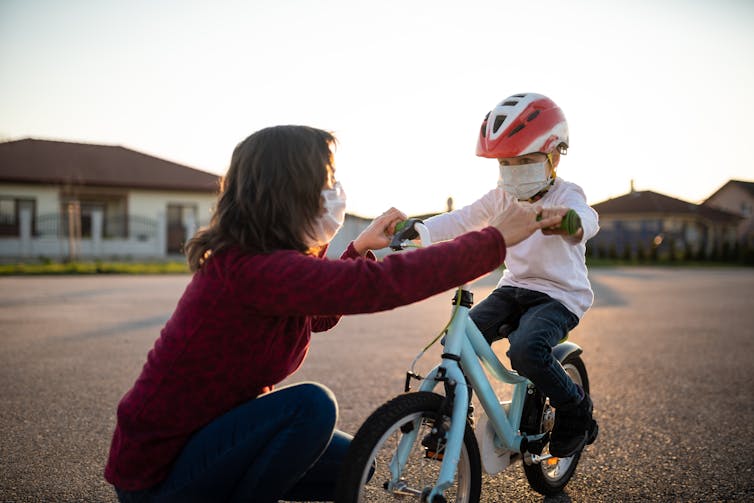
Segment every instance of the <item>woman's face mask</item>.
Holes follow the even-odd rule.
[[[324,211],[314,222],[310,231],[307,237],[307,244],[312,247],[322,246],[329,243],[344,223],[346,203],[346,195],[339,182],[335,182],[332,189],[323,189],[321,193]]]
[[[498,182],[498,186],[518,200],[528,200],[547,187],[550,183],[551,179],[548,173],[548,168],[549,158],[539,162],[513,165],[500,163],[500,177]]]

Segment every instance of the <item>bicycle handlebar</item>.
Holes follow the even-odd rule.
[[[396,223],[394,234],[389,245],[390,249],[397,251],[403,250],[408,246],[408,242],[415,239],[420,238],[424,247],[431,244],[429,233],[422,220],[417,218],[411,218],[407,220]],[[572,235],[578,232],[582,225],[580,217],[573,209],[569,209],[562,219],[559,228],[566,231],[568,235]],[[537,215],[537,221],[541,220],[541,215]]]
[[[416,239],[420,237],[424,246],[429,245],[429,234],[422,220],[417,218],[411,218],[397,223],[395,227],[395,231],[389,246],[392,250],[398,251],[407,247],[407,242]]]
[[[573,209],[569,209],[563,217],[559,226],[560,229],[566,231],[568,235],[572,235],[578,232],[582,225],[581,220],[579,216]],[[537,221],[541,220],[541,215],[537,215]]]

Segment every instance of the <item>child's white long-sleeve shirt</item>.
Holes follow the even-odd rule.
[[[544,207],[566,207],[575,210],[581,219],[584,237],[577,243],[564,236],[554,235],[549,236],[536,232],[523,242],[508,248],[505,261],[506,268],[498,286],[508,285],[542,292],[559,301],[580,319],[592,304],[594,297],[588,277],[585,262],[586,241],[596,235],[599,229],[597,212],[587,204],[584,192],[578,185],[556,177],[554,186],[535,204]],[[506,210],[515,199],[497,187],[475,202],[463,208],[429,218],[425,221],[433,242],[452,239],[463,233],[488,226],[493,217]]]

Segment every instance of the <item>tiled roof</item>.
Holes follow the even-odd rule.
[[[633,191],[622,196],[604,201],[593,205],[594,209],[601,215],[619,215],[657,213],[665,215],[696,215],[716,222],[736,221],[742,217],[729,212],[688,202],[651,191]]]
[[[0,182],[66,185],[77,185],[136,188],[147,189],[216,192],[219,186],[219,176],[148,155],[119,146],[114,146],[31,139],[24,139],[0,143]]]
[[[723,190],[730,186],[736,186],[741,188],[749,193],[754,198],[754,182],[743,181],[739,180],[730,180],[708,197],[705,202],[710,200]]]

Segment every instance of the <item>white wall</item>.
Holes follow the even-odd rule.
[[[199,225],[206,225],[209,221],[217,199],[216,194],[211,194],[196,192],[186,192],[174,191],[175,192],[159,191],[131,190],[128,195],[128,212],[132,215],[138,215],[154,219],[161,214],[166,214],[168,204],[196,205],[198,221]]]
[[[158,229],[157,235],[143,241],[122,239],[102,239],[102,215],[98,214],[97,229],[91,239],[83,239],[76,244],[77,255],[83,257],[106,257],[123,256],[149,258],[165,257],[166,253],[166,213],[169,204],[192,205],[197,207],[197,225],[204,225],[208,224],[216,202],[216,194],[197,192],[138,190],[129,190],[127,196],[127,211],[129,215],[144,217],[156,221]],[[59,239],[55,236],[32,236],[30,232],[32,215],[25,211],[21,223],[21,235],[17,237],[0,237],[0,257],[11,258],[30,258],[42,256],[64,258],[70,255],[71,243],[66,239]],[[60,186],[55,186],[12,184],[0,184],[0,195],[16,198],[35,200],[36,216],[61,213]],[[107,192],[108,188],[102,188],[103,192]]]
[[[34,185],[0,184],[0,195],[16,198],[33,199],[36,201],[36,208],[37,216],[52,213],[56,213],[60,211],[59,194],[59,187]]]

